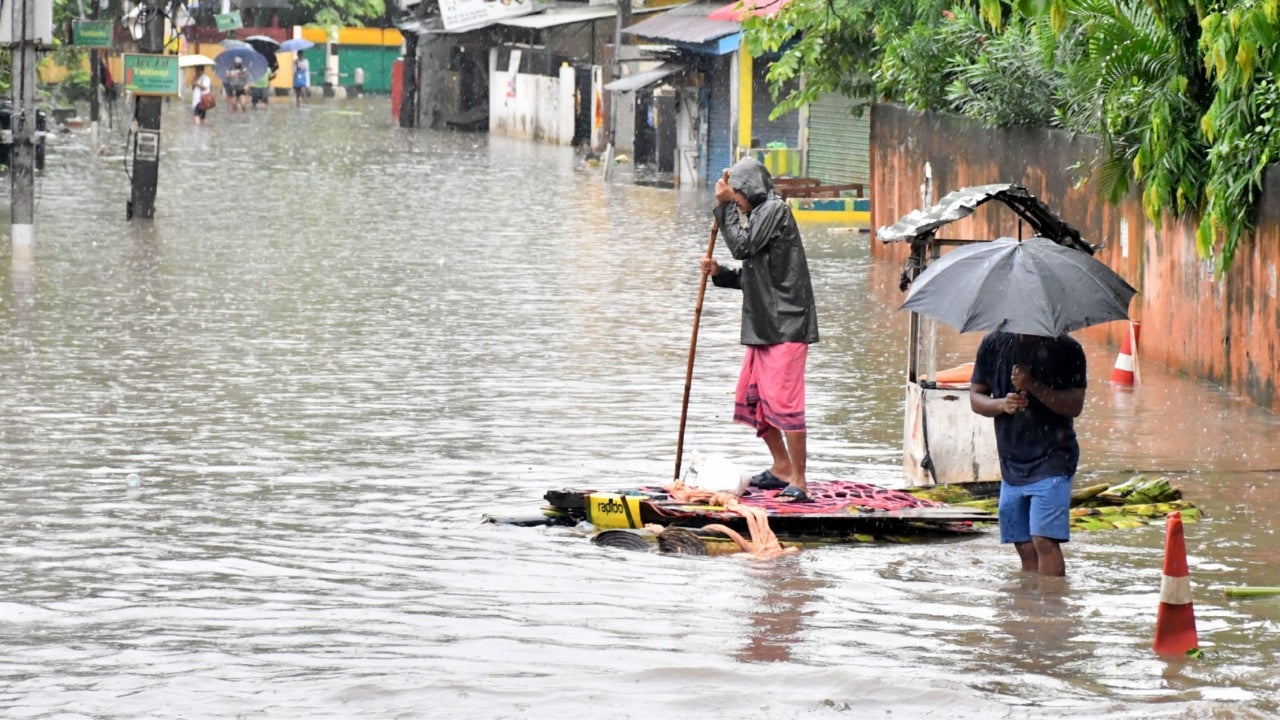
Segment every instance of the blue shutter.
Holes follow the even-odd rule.
[[[732,123],[732,114],[731,85],[729,55],[716,58],[713,70],[709,73],[708,84],[710,90],[708,113],[708,138],[706,178],[711,185],[720,177],[724,169],[728,168],[733,164],[731,135]]]
[[[769,89],[769,84],[764,77],[770,65],[765,59],[756,59],[753,69],[752,110],[752,148],[762,148],[771,142],[784,142],[788,148],[799,148],[800,124],[798,111],[790,111],[771,121],[769,116],[776,106]],[[798,78],[787,83],[779,97],[784,97],[799,86]]]

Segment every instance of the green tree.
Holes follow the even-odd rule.
[[[1216,247],[1221,247],[1216,266],[1220,272],[1230,266],[1243,236],[1252,229],[1265,169],[1280,151],[1280,135],[1276,129],[1280,107],[1280,88],[1276,87],[1280,69],[1280,20],[1276,0],[1240,0],[1203,17],[1200,45],[1213,88],[1213,99],[1202,119],[1202,130],[1209,143],[1206,173],[1206,201],[1196,240],[1201,253],[1207,255]]]
[[[744,23],[747,46],[752,53],[781,53],[768,75],[776,90],[803,75],[803,87],[783,98],[778,112],[797,108],[830,91],[849,96],[862,106],[881,97],[917,109],[961,113],[990,126],[1054,125],[1099,137],[1099,155],[1081,160],[1099,193],[1115,203],[1139,190],[1146,215],[1158,224],[1164,214],[1199,217],[1198,248],[1220,273],[1229,268],[1241,241],[1253,227],[1265,169],[1280,149],[1280,138],[1273,129],[1280,103],[1280,0],[974,0],[947,4],[933,0],[795,0],[772,18],[752,18]]]

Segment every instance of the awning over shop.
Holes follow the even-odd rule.
[[[493,21],[484,21],[469,25],[453,28],[446,28],[440,16],[427,16],[414,18],[396,22],[396,26],[403,34],[426,35],[456,35],[486,28],[495,24]]]
[[[684,72],[685,68],[681,65],[666,63],[655,69],[623,77],[606,84],[603,89],[612,92],[624,92],[633,91],[656,83],[672,75]]]
[[[708,14],[707,19],[739,22],[746,17],[770,17],[774,15],[792,0],[744,0],[720,8]]]
[[[534,29],[541,29],[579,22],[585,22],[614,17],[617,10],[612,6],[586,6],[584,7],[552,7],[542,12],[534,14],[500,20],[497,24],[504,26]]]
[[[739,33],[742,26],[737,21],[715,20],[709,19],[708,15],[722,6],[717,4],[701,3],[693,3],[688,5],[681,6],[623,29],[623,33],[674,43],[698,45],[707,43]]]

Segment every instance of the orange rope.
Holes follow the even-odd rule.
[[[743,516],[747,521],[750,539],[745,538],[737,532],[721,524],[706,525],[703,529],[722,533],[735,542],[741,549],[754,557],[765,559],[798,552],[798,547],[783,547],[770,527],[766,511],[761,508],[742,505],[737,495],[726,492],[715,492],[688,487],[681,481],[676,481],[665,489],[670,497],[680,502],[699,503],[723,506],[726,510]]]

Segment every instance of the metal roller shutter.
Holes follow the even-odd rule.
[[[708,83],[710,94],[708,113],[708,147],[706,173],[706,179],[712,184],[719,178],[724,169],[728,168],[733,164],[731,147],[732,113],[731,84],[727,57],[717,58],[713,71],[709,73]]]
[[[776,106],[764,76],[767,66],[764,60],[757,59],[752,84],[752,148],[762,148],[771,142],[782,142],[791,148],[799,147],[800,128],[799,111],[789,111],[771,122],[768,117]],[[799,86],[798,80],[794,80],[785,87],[780,97],[784,97]]]
[[[821,97],[809,107],[808,175],[833,184],[870,183],[869,151],[870,112],[865,112],[861,118],[856,118],[848,112],[853,102],[848,98],[835,94],[829,94]]]

